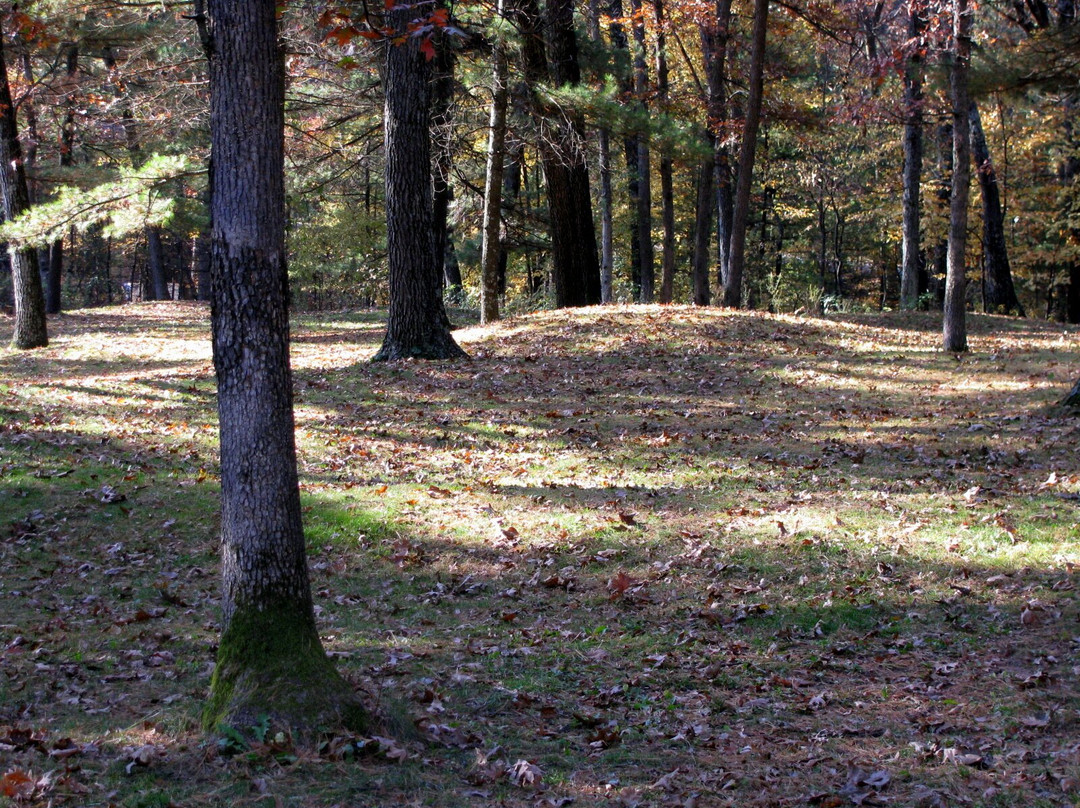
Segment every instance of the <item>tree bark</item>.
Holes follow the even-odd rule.
[[[432,85],[431,127],[434,134],[433,143],[433,231],[435,242],[435,254],[440,264],[445,287],[461,286],[460,271],[454,279],[447,275],[447,256],[452,254],[453,248],[450,239],[449,209],[453,199],[453,188],[450,181],[453,158],[454,69],[456,58],[451,48],[447,47],[445,41],[440,41],[433,64],[434,74]],[[441,40],[445,39],[439,34],[434,34]]]
[[[390,300],[387,330],[382,344],[372,361],[390,361],[404,359],[452,359],[466,356],[451,334],[441,297],[443,256],[438,253],[434,227],[430,121],[432,65],[421,52],[419,38],[410,36],[404,44],[384,43],[384,132],[387,240],[389,270]],[[397,8],[388,15],[393,27],[404,32],[412,18],[409,8]]]
[[[15,325],[11,346],[18,349],[29,349],[46,346],[48,342],[44,293],[36,248],[18,249],[8,246],[13,282],[13,292],[15,312]],[[2,41],[0,36],[0,202],[5,220],[11,221],[29,208],[29,196],[16,120],[16,111],[12,101]]]
[[[361,730],[367,716],[326,655],[317,632],[306,561],[296,463],[289,356],[284,181],[284,62],[276,31],[275,3],[268,0],[209,0],[213,53],[210,63],[212,167],[212,326],[220,424],[222,513],[223,631],[203,724],[212,732],[224,723],[244,733],[265,717],[305,738],[321,728],[343,724]]]
[[[711,154],[702,164],[698,173],[694,230],[693,279],[694,286],[693,301],[696,306],[707,306],[710,302],[710,252],[712,215],[715,202],[715,181],[714,162]]]
[[[703,46],[707,50],[706,63],[709,96],[707,106],[710,122],[710,129],[716,134],[713,141],[717,215],[717,288],[723,290],[730,266],[730,248],[734,206],[733,180],[728,142],[727,63],[726,57],[731,33],[732,0],[716,0],[716,28],[714,37],[709,43],[705,43],[703,30]]]
[[[977,179],[981,190],[983,222],[982,233],[985,283],[984,294],[984,312],[1008,314],[1024,317],[1024,310],[1016,295],[1008,254],[1001,197],[995,166],[991,159],[977,103],[973,100],[970,107],[969,119],[972,152]]]
[[[610,134],[607,128],[601,126],[597,132],[597,161],[600,183],[599,198],[601,218],[600,264],[601,303],[607,304],[613,302],[612,276],[614,260],[613,227],[613,191],[611,171]],[[599,0],[589,0],[589,38],[598,45],[601,41]]]
[[[674,278],[676,266],[675,243],[675,222],[673,176],[673,162],[669,147],[662,148],[659,172],[661,184],[661,212],[663,229],[662,244],[662,261],[661,288],[659,299],[660,303],[671,304],[674,292]],[[669,71],[666,48],[666,24],[664,0],[654,0],[657,30],[656,38],[657,82],[657,103],[662,112],[668,112],[669,92]]]
[[[923,98],[921,72],[922,68],[922,38],[926,22],[924,0],[908,0],[910,51],[905,61],[904,84],[903,183],[902,222],[902,260],[900,302],[901,308],[911,310],[918,307],[921,242],[920,202],[923,153]]]
[[[552,280],[556,307],[593,305],[601,302],[600,270],[593,219],[588,171],[583,148],[585,128],[581,114],[551,108],[534,96],[533,107],[542,129],[539,149],[547,185],[549,223],[552,246]],[[575,86],[580,83],[580,70],[573,24],[573,6],[570,0],[548,0],[546,25],[548,38],[546,56],[542,34],[543,27],[535,0],[516,0],[511,10],[521,33],[525,77],[534,92],[538,85],[550,79],[557,86]]]
[[[970,36],[972,17],[967,0],[953,0],[952,7],[954,32],[949,74],[953,130],[953,167],[950,200],[950,215],[947,271],[943,331],[943,346],[945,351],[956,353],[967,351],[966,320],[966,248],[968,209],[970,194],[970,102],[968,86],[971,41]]]
[[[754,5],[749,89],[743,133],[738,162],[738,175],[732,225],[729,273],[725,279],[723,299],[725,306],[737,307],[741,305],[745,255],[745,246],[756,145],[763,96],[764,62],[769,4],[768,0],[755,0]]]
[[[508,74],[504,46],[500,40],[494,43],[492,57],[492,98],[489,119],[488,148],[483,213],[481,263],[481,323],[486,324],[499,319],[499,284],[500,232],[508,99]],[[503,0],[499,0],[496,13],[501,18],[504,11]]]
[[[653,302],[655,282],[655,257],[652,228],[651,153],[647,131],[637,137],[636,170],[637,181],[636,212],[640,262],[640,288],[638,302],[649,303]],[[633,70],[636,101],[645,120],[648,114],[648,95],[650,91],[646,56],[647,50],[644,19],[640,0],[630,0],[632,30],[634,42]]]

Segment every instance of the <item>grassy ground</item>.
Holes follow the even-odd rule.
[[[1080,805],[1079,423],[1044,414],[1080,372],[1077,330],[1011,319],[973,317],[970,356],[942,355],[935,318],[918,315],[799,318],[681,308],[616,308],[542,314],[458,332],[472,362],[370,366],[382,321],[369,313],[300,318],[294,354],[301,472],[316,602],[326,643],[345,674],[374,699],[403,703],[424,739],[355,743],[336,737],[322,754],[297,753],[285,737],[238,749],[203,740],[197,729],[216,640],[216,434],[207,311],[195,305],[146,305],[63,315],[47,350],[0,356],[0,806],[429,806]]]

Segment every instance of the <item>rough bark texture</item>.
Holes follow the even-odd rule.
[[[767,0],[755,0],[754,4],[749,96],[747,100],[746,112],[738,165],[738,176],[732,224],[729,272],[725,278],[723,300],[725,306],[736,307],[741,306],[746,235],[757,138],[763,94],[763,74],[769,4]]]
[[[583,116],[559,111],[558,116],[566,121],[558,127],[553,144],[545,138],[544,169],[547,180],[552,242],[552,275],[557,307],[592,305],[601,303],[600,272],[588,171],[584,152],[585,130]],[[581,82],[571,0],[548,0],[547,12],[548,49],[551,81],[557,86],[576,86]]]
[[[642,303],[651,303],[654,297],[655,277],[655,255],[652,231],[651,151],[648,136],[639,136],[636,146],[636,166],[637,188],[636,202],[637,234],[639,245],[640,267],[640,286],[638,300]],[[635,95],[642,112],[647,115],[650,89],[646,57],[647,50],[644,19],[640,0],[630,0],[634,49],[633,66]]]
[[[703,46],[708,52],[706,56],[706,69],[708,84],[708,109],[710,130],[715,132],[714,144],[714,168],[716,188],[717,222],[717,283],[719,289],[723,289],[730,265],[730,246],[734,204],[733,181],[730,159],[730,150],[727,143],[728,110],[727,97],[727,62],[726,58],[731,32],[732,0],[716,0],[716,27],[714,37],[708,44],[703,40]]]
[[[245,733],[263,716],[305,737],[324,726],[363,725],[364,714],[349,686],[339,677],[323,650],[316,629],[305,553],[296,465],[289,357],[283,168],[284,64],[276,33],[274,0],[209,0],[214,49],[211,61],[212,221],[211,250],[213,352],[218,385],[222,507],[223,630],[204,723],[211,732],[224,722]]]
[[[430,121],[432,65],[421,53],[419,38],[411,37],[403,44],[384,44],[384,129],[386,204],[390,299],[387,332],[373,361],[389,361],[405,359],[446,359],[466,356],[452,337],[441,298],[443,260],[434,231]],[[405,31],[413,13],[407,8],[393,11],[390,16],[394,28]]]
[[[495,42],[492,56],[492,99],[490,109],[482,233],[481,268],[481,323],[486,324],[499,319],[499,250],[508,99],[506,56],[501,42]],[[503,2],[499,1],[497,13],[501,16],[503,12]]]
[[[661,287],[659,297],[660,303],[672,303],[674,291],[674,278],[676,266],[675,245],[675,222],[673,176],[673,162],[668,147],[662,149],[659,171],[661,184],[661,215],[663,228],[662,243],[662,260]],[[665,9],[663,0],[654,0],[657,26],[656,43],[657,101],[661,110],[667,113],[669,98],[669,71],[666,48]]]
[[[9,249],[15,309],[15,323],[12,346],[18,349],[31,349],[48,345],[44,294],[36,249]],[[23,162],[23,158],[9,85],[2,41],[0,36],[0,201],[5,219],[12,220],[29,208],[29,197]]]
[[[693,282],[694,286],[693,301],[695,305],[706,306],[710,304],[710,243],[712,216],[715,197],[714,170],[713,158],[709,157],[702,164],[698,175],[695,219],[693,263]]]
[[[953,0],[953,25],[954,39],[949,73],[953,129],[953,168],[950,199],[950,215],[946,288],[943,331],[943,349],[950,352],[963,352],[967,350],[966,327],[966,248],[970,174],[970,129],[969,120],[970,104],[968,82],[971,43],[970,39],[971,15],[967,0]]]
[[[904,79],[904,101],[905,117],[903,141],[902,259],[900,301],[901,309],[915,309],[918,305],[921,243],[920,226],[920,200],[923,154],[923,98],[921,74],[922,66],[921,40],[925,24],[924,0],[908,0],[910,54],[906,57]]]
[[[1001,197],[995,166],[991,159],[977,102],[971,101],[969,118],[972,154],[981,193],[983,221],[982,236],[984,260],[984,310],[991,313],[1010,314],[1024,317],[1024,310],[1016,295],[1008,254]]]
[[[614,262],[613,245],[613,191],[611,171],[610,134],[606,128],[600,128],[597,132],[597,163],[600,182],[599,198],[601,218],[600,263],[601,302],[607,304],[613,302],[612,275]],[[595,43],[601,43],[599,0],[589,0],[589,38]]]

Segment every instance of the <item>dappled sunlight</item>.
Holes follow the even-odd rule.
[[[213,794],[247,765],[275,770],[272,792],[301,799],[306,777],[348,805],[361,779],[375,804],[400,804],[437,770],[449,804],[530,806],[538,800],[659,804],[693,791],[716,796],[715,805],[752,803],[768,773],[771,792],[793,801],[834,790],[851,760],[890,774],[896,804],[913,800],[920,783],[966,792],[953,755],[988,761],[977,776],[1022,790],[1047,759],[1063,777],[1080,768],[1063,739],[1075,736],[1075,593],[1080,564],[1075,422],[1042,414],[1079,356],[1075,330],[976,317],[973,342],[994,353],[942,354],[932,316],[813,318],[679,307],[612,307],[536,314],[455,332],[473,361],[370,365],[383,322],[372,312],[296,318],[293,351],[299,469],[316,613],[328,651],[367,699],[400,705],[428,742],[403,742],[404,762],[291,759],[288,744],[258,744],[231,762],[197,743],[199,715],[214,656],[218,591],[215,397],[205,307],[182,308],[175,333],[159,305],[131,309],[138,328],[124,327],[123,310],[61,318],[53,347],[31,355],[0,352],[0,453],[7,538],[0,542],[0,559],[20,580],[0,579],[0,724],[48,725],[50,744],[66,737],[79,746],[71,788],[118,778],[122,789],[193,771],[191,789]],[[509,780],[519,760],[539,771],[532,787]],[[18,766],[40,768],[38,746],[14,751]]]

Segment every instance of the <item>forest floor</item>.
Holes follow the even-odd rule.
[[[972,316],[970,355],[940,353],[938,320],[930,315],[795,317],[675,307],[605,308],[531,315],[457,333],[472,362],[371,365],[383,323],[375,313],[301,316],[294,332],[297,439],[316,606],[325,644],[345,674],[368,698],[404,708],[418,728],[397,738],[329,737],[320,752],[296,751],[286,737],[214,742],[198,731],[218,634],[216,426],[207,309],[194,304],[143,304],[55,318],[50,348],[21,354],[0,347],[0,806],[246,807],[517,806],[1052,806],[1080,804],[1080,420],[1053,416],[1048,409],[1080,375],[1080,330],[1031,321]]]

